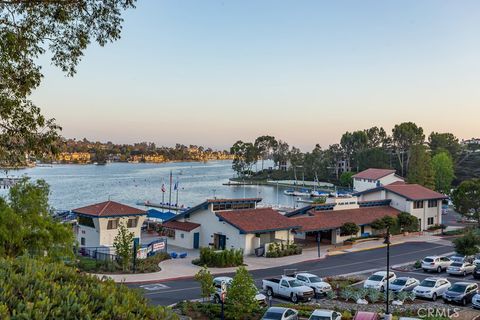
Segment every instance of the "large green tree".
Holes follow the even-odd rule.
[[[40,62],[47,51],[51,56],[52,63],[70,76],[74,74],[77,66],[87,46],[93,41],[102,46],[120,38],[122,19],[121,15],[123,10],[134,7],[135,0],[50,0],[46,1],[34,0],[0,0],[0,166],[14,166],[26,163],[25,155],[41,155],[55,151],[53,142],[58,138],[59,127],[54,120],[45,118],[37,107],[29,99],[30,94],[39,86],[43,77]]]
[[[132,290],[126,286],[117,284],[110,280],[101,280],[94,276],[82,274],[73,268],[66,266],[62,263],[54,263],[43,260],[30,259],[24,256],[19,258],[0,258],[0,319],[85,319],[108,320],[169,320],[178,319],[178,316],[166,307],[150,306],[146,298],[142,297],[140,292]]]
[[[463,236],[453,240],[455,251],[460,254],[467,256],[470,256],[475,255],[480,252],[479,248],[480,244],[480,238],[478,235],[471,231],[470,231],[463,235]]]
[[[432,189],[434,188],[434,173],[432,167],[431,158],[429,153],[424,145],[413,145],[410,152],[411,154],[408,169],[407,181],[410,183],[416,183]]]
[[[257,150],[253,144],[249,142],[244,142],[239,140],[231,147],[230,152],[234,158],[232,164],[232,169],[237,172],[238,175],[244,175],[246,171],[251,170],[252,165],[256,162],[258,158],[258,154]]]
[[[262,171],[264,168],[264,160],[269,158],[274,149],[277,147],[278,143],[275,138],[275,137],[267,135],[266,135],[258,137],[255,141],[254,145],[262,161],[262,166],[261,164]]]
[[[352,236],[357,234],[360,230],[359,226],[356,224],[352,222],[347,222],[343,224],[340,229],[341,229],[341,234],[348,236]]]
[[[447,151],[449,153],[453,160],[456,160],[461,150],[461,146],[457,137],[456,137],[451,133],[444,133],[432,132],[428,138],[428,143],[433,155],[435,155],[443,151]]]
[[[358,156],[361,152],[367,148],[368,144],[368,136],[366,132],[359,130],[360,131],[355,131],[351,133],[349,132],[344,133],[341,138],[340,143],[352,167],[356,169],[358,173],[359,167]]]
[[[472,179],[464,181],[453,191],[452,196],[452,201],[454,205],[456,211],[463,215],[467,217],[471,217],[477,220],[480,227],[480,179]]]
[[[432,161],[431,161],[435,179],[435,190],[444,194],[450,194],[452,181],[455,177],[454,172],[454,165],[452,159],[450,155],[447,151],[442,151],[433,156]]]
[[[62,224],[53,219],[51,213],[51,209],[48,204],[49,187],[43,180],[39,180],[33,183],[25,178],[11,188],[7,198],[0,198],[0,256],[15,257],[25,254],[32,256],[45,256],[52,259],[60,259],[69,258],[73,257],[74,238],[71,226],[67,224]]]
[[[227,292],[226,305],[229,318],[234,319],[249,319],[253,313],[259,310],[259,304],[256,299],[257,289],[254,281],[252,277],[244,266],[240,266],[236,271],[235,275]]]
[[[392,145],[398,159],[400,170],[401,175],[404,176],[409,166],[410,159],[412,147],[416,145],[423,144],[425,139],[425,136],[422,128],[411,122],[406,122],[394,126],[392,130]]]

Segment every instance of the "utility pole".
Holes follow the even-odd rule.
[[[390,266],[390,243],[391,245],[390,236],[390,229],[388,226],[387,229],[384,242],[387,246],[387,252],[386,250],[387,258],[387,272],[386,277],[387,281],[386,286],[386,308],[384,320],[390,320],[392,319],[392,315],[390,313],[389,307],[389,303],[390,285],[389,287],[390,281],[390,270],[389,272]]]
[[[317,247],[318,255],[319,259],[321,257],[320,244],[321,240],[321,236],[320,231],[317,231]]]

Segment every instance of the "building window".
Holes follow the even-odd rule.
[[[180,236],[183,240],[184,238],[184,234],[182,232]]]
[[[81,237],[81,245],[84,246],[85,246],[86,242],[84,237]]]
[[[113,229],[117,229],[118,227],[118,219],[112,219],[114,220],[109,220],[107,225],[107,229],[111,230]]]
[[[212,209],[214,211],[231,210],[250,209],[254,209],[255,207],[255,203],[253,202],[249,202],[251,203],[217,203],[213,204]]]
[[[419,209],[424,207],[424,205],[423,201],[414,201],[413,206],[414,209]]]
[[[427,221],[428,225],[433,225],[434,223],[434,218],[433,217],[429,217]]]
[[[95,228],[95,226],[92,218],[91,217],[79,216],[78,215],[78,220],[77,220],[79,225],[85,226],[93,228]]]
[[[436,200],[429,200],[428,203],[428,207],[430,208],[437,207],[438,205],[438,201]]]
[[[128,219],[127,224],[127,228],[133,228],[137,227],[138,219],[139,218],[130,218],[132,219]]]

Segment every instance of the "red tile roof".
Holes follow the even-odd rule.
[[[384,169],[370,168],[353,175],[353,178],[368,179],[377,180],[381,178],[396,172],[395,170],[391,169]]]
[[[146,213],[145,211],[140,209],[129,206],[113,201],[107,201],[100,203],[91,205],[71,210],[75,213],[92,216],[101,217],[117,216],[138,215],[145,215]]]
[[[279,230],[285,230],[297,228],[299,226],[295,221],[284,216],[271,208],[259,208],[253,209],[237,210],[216,212],[216,215],[222,220],[230,224],[244,233],[258,233]]]
[[[397,183],[393,183],[388,185],[384,186],[385,189],[392,192],[404,197],[410,200],[427,200],[444,199],[448,198],[444,195],[417,184]]]
[[[163,222],[162,226],[172,229],[184,231],[189,232],[195,229],[201,225],[196,223],[191,222],[175,221],[169,221],[164,223]]]
[[[295,221],[295,224],[300,225],[302,232],[333,229],[341,227],[345,222],[352,222],[358,225],[364,225],[372,223],[375,220],[387,216],[397,216],[401,211],[389,206],[380,206],[378,207],[364,207],[355,209],[351,209],[328,211],[311,211],[312,216],[305,216],[290,218],[290,219]]]

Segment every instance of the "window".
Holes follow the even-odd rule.
[[[438,201],[436,200],[429,200],[428,203],[428,207],[430,208],[437,207],[438,205]]]
[[[284,287],[289,287],[288,282],[286,280],[282,280],[281,282],[281,286]]]
[[[429,217],[427,221],[428,226],[429,225],[433,225],[434,223],[434,218],[433,217]]]
[[[217,203],[213,204],[212,211],[232,210],[247,209],[251,209],[255,208],[255,203],[253,202],[249,202],[251,203]]]
[[[414,209],[419,209],[424,207],[423,201],[414,201],[413,205]]]
[[[182,239],[183,239],[185,235],[183,234],[185,233],[181,233],[180,236]]]
[[[84,237],[81,237],[81,245],[84,246],[85,246],[85,244],[86,242]]]
[[[138,219],[139,218],[130,218],[129,220],[128,218],[127,224],[127,228],[133,228],[137,227]]]
[[[109,220],[107,225],[107,229],[111,230],[113,229],[117,229],[118,227],[118,219],[111,219],[113,220]]]
[[[92,227],[90,228],[95,228],[95,226],[92,218],[91,217],[79,216],[78,217],[78,224],[83,226]]]

